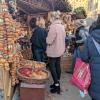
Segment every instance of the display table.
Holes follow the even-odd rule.
[[[45,84],[38,85],[36,84],[31,84],[21,83],[20,86],[20,100],[45,100]]]

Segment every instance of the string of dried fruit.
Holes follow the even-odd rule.
[[[16,50],[15,51],[16,47],[15,49],[15,43],[16,39],[17,39],[21,36],[27,33],[25,32],[27,31],[22,31],[22,29],[20,25],[19,24],[19,23],[13,21],[10,15],[6,12],[7,13],[0,14],[1,15],[3,16],[0,16],[0,50],[1,48],[0,53],[0,55],[3,59],[3,57],[7,59],[10,58],[8,59],[13,60],[11,59]]]
[[[13,57],[13,63],[12,63],[10,72],[11,74],[12,86],[14,86],[14,85],[19,83],[18,79],[17,78],[17,68],[20,67],[20,62],[23,58],[20,52],[17,52]]]
[[[23,59],[21,55],[22,54],[17,51],[16,43],[17,39],[18,39],[28,33],[27,32],[25,29],[24,30],[20,23],[14,21],[9,13],[8,13],[6,4],[3,5],[0,5],[0,11],[3,11],[1,12],[0,13],[0,67],[4,68],[6,70],[10,71],[11,75],[12,85],[13,87],[17,82],[18,84],[17,76],[16,72],[18,67],[20,67],[20,63],[21,59]]]
[[[3,67],[4,69],[9,71],[10,70],[9,65],[9,63],[4,59],[0,59],[0,67]]]

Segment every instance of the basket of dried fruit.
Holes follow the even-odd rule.
[[[48,71],[43,69],[41,70],[32,68],[24,67],[22,68],[18,68],[17,71],[17,75],[19,80],[29,84],[42,84],[46,82],[49,77],[49,72]]]
[[[22,66],[32,68],[41,69],[45,69],[46,67],[46,63],[37,61],[30,60],[22,59],[20,62],[20,66]]]

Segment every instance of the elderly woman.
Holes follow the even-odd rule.
[[[88,36],[89,36],[88,29],[86,28],[87,24],[85,20],[82,19],[77,22],[77,26],[78,28],[76,30],[75,35],[76,39],[75,48],[73,56],[72,65],[72,70],[68,72],[73,73],[74,68],[76,60],[76,58],[80,58],[81,57],[80,54],[80,50]]]
[[[66,33],[63,25],[62,24],[61,20],[60,19],[60,12],[54,12],[54,16],[53,20],[54,19],[50,27],[47,38],[46,37],[47,49],[47,55],[49,59],[49,65],[51,73],[51,74],[53,78],[54,83],[50,86],[51,88],[50,92],[52,93],[56,93],[60,94],[60,80],[61,72],[60,63],[60,59],[63,54],[65,50],[65,39]]]

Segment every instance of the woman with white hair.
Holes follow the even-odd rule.
[[[50,86],[51,90],[50,91],[51,93],[55,93],[60,94],[60,80],[61,72],[60,63],[60,59],[63,54],[65,50],[65,40],[66,34],[65,29],[63,24],[62,26],[62,23],[60,19],[60,12],[58,11],[59,12],[54,12],[53,15],[53,20],[51,25],[50,26],[50,27],[47,38],[46,37],[47,49],[47,55],[49,59],[49,66],[51,74],[53,78],[54,83],[51,85]]]
[[[81,19],[81,21],[80,19],[76,26],[78,26],[78,29],[77,27],[75,34],[76,38],[76,42],[77,44],[80,43],[78,44],[84,43],[84,42],[88,36],[89,34],[88,35],[88,30],[86,29],[87,25],[86,20]]]
[[[85,41],[89,35],[88,29],[86,28],[87,26],[86,20],[82,19],[78,21],[76,26],[79,28],[76,29],[75,36],[76,40],[74,53],[73,56],[72,65],[72,69],[71,73],[73,73],[74,68],[76,60],[76,58],[80,58],[80,50],[81,50],[83,45]]]

